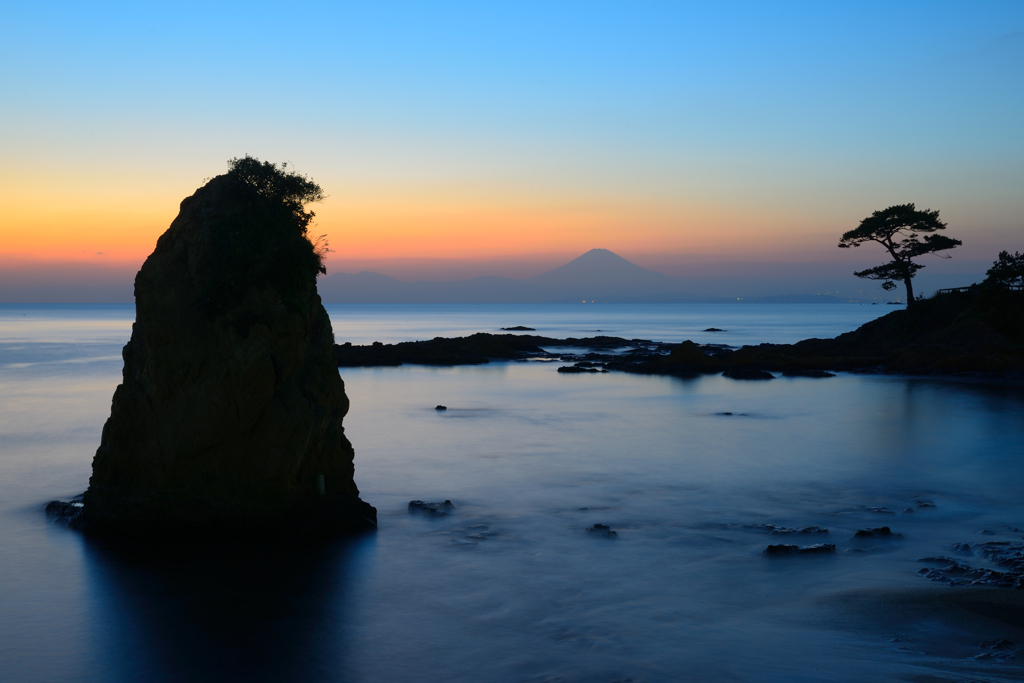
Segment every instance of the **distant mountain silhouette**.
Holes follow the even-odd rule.
[[[592,249],[574,260],[551,271],[523,280],[493,276],[446,282],[422,281],[404,282],[388,276],[366,271],[354,274],[336,273],[321,279],[318,288],[324,301],[342,303],[429,303],[549,303],[582,301],[623,302],[694,301],[686,295],[684,283],[678,279],[643,268],[606,249]]]
[[[683,282],[662,273],[645,269],[606,249],[592,249],[581,256],[558,268],[524,280],[524,282],[562,290],[562,295],[581,300],[619,301],[636,299],[657,300],[674,299],[685,296]]]
[[[692,283],[641,267],[606,249],[592,249],[579,257],[555,269],[523,280],[494,276],[444,282],[430,281],[405,282],[386,275],[367,271],[356,273],[333,273],[319,280],[318,289],[323,300],[329,303],[567,303],[589,301],[605,303],[736,302],[736,298],[693,296]],[[750,299],[745,301],[812,302],[829,303],[842,301],[831,296],[791,295]]]

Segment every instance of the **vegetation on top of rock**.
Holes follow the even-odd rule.
[[[209,313],[216,315],[228,310],[244,297],[249,289],[270,285],[276,289],[289,309],[297,312],[304,310],[308,296],[318,274],[325,273],[324,260],[328,247],[323,235],[312,241],[307,233],[315,214],[305,210],[306,205],[324,199],[323,189],[307,177],[288,170],[286,164],[275,164],[247,156],[230,160],[228,173],[213,179],[202,189],[213,188],[219,191],[214,227],[210,232],[204,272],[209,273],[209,279],[202,291],[202,302]]]
[[[986,279],[982,284],[1008,288],[1019,288],[1024,286],[1024,253],[1016,252],[1012,255],[1006,251],[1001,251],[993,265],[986,273]]]
[[[935,233],[948,227],[940,219],[938,210],[916,210],[914,203],[888,207],[864,219],[856,229],[844,233],[838,246],[842,248],[858,247],[867,242],[877,242],[885,248],[892,260],[888,263],[853,273],[858,277],[882,281],[882,288],[888,291],[896,288],[895,281],[902,281],[906,288],[908,308],[914,307],[915,302],[912,279],[924,265],[913,261],[917,257],[951,249],[963,243],[959,240]]]

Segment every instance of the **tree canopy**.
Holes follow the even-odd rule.
[[[986,273],[987,277],[984,283],[1004,287],[1019,287],[1024,286],[1024,253],[1016,252],[1012,255],[1007,251],[1001,251],[993,265]]]
[[[324,200],[324,193],[320,186],[305,176],[287,170],[287,163],[283,163],[279,166],[271,162],[261,161],[246,154],[246,157],[230,159],[228,163],[229,169],[228,176],[239,181],[252,188],[270,203],[278,205],[292,213],[298,228],[304,234],[315,213],[303,211],[306,204]]]
[[[882,281],[882,287],[887,290],[895,289],[897,281],[902,281],[906,287],[908,308],[914,304],[912,279],[918,271],[925,266],[912,260],[921,256],[947,250],[960,246],[962,241],[936,233],[948,227],[939,218],[939,211],[927,209],[918,211],[913,203],[896,205],[873,213],[862,221],[858,227],[843,234],[838,247],[843,248],[858,247],[867,242],[876,242],[885,248],[892,261],[854,273],[858,277]]]
[[[269,283],[278,290],[293,310],[303,309],[306,294],[314,285],[317,274],[327,272],[323,261],[328,249],[323,236],[311,241],[308,231],[315,214],[306,210],[306,205],[324,199],[323,189],[307,177],[289,170],[286,165],[262,161],[248,155],[230,160],[222,191],[226,202],[211,247],[213,281],[205,299],[214,311],[224,311],[238,301],[251,286]]]

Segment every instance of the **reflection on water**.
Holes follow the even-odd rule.
[[[110,546],[46,524],[40,511],[47,499],[81,492],[121,368],[115,357],[124,338],[110,338],[103,324],[74,344],[32,344],[0,329],[0,351],[17,347],[18,360],[0,366],[0,680],[617,681],[1021,680],[1023,659],[985,658],[979,643],[1006,638],[1024,646],[1023,605],[993,593],[943,587],[918,578],[919,558],[949,553],[950,543],[983,539],[1019,541],[1024,527],[1024,394],[1019,386],[917,378],[843,375],[832,379],[784,378],[754,384],[710,376],[687,380],[619,374],[560,375],[551,363],[508,363],[456,368],[346,368],[343,374],[353,406],[345,425],[356,450],[356,477],[364,498],[379,508],[380,530],[360,539],[317,547],[236,541],[194,547],[157,539],[143,547]],[[836,543],[833,556],[766,558],[761,553],[769,543]],[[408,512],[408,500],[454,501],[452,515],[436,516]],[[767,526],[828,528],[828,533],[810,540],[768,534]],[[855,539],[856,530],[884,525],[900,537]],[[617,531],[614,540],[586,530],[599,522]]]
[[[194,544],[153,540],[143,544],[110,543],[88,539],[85,556],[92,598],[97,606],[91,646],[106,655],[101,663],[103,680],[142,681],[223,680],[280,681],[347,680],[346,640],[349,623],[346,588],[351,582],[349,557],[361,540],[306,545],[284,542],[242,542],[225,539],[222,543]],[[84,671],[79,681],[91,677]]]

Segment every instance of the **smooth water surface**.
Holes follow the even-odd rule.
[[[356,477],[364,498],[378,507],[380,530],[357,539],[313,547],[235,541],[197,547],[164,542],[126,548],[97,543],[48,523],[40,511],[47,500],[81,493],[120,372],[120,348],[130,333],[132,307],[2,307],[0,322],[0,681],[230,680],[389,681],[1012,681],[1024,676],[1020,660],[977,659],[981,642],[1005,638],[1024,645],[1018,593],[947,587],[917,577],[921,557],[946,554],[954,541],[1019,540],[1024,526],[1024,393],[1020,386],[915,378],[845,375],[829,379],[784,378],[746,383],[711,375],[691,380],[618,374],[560,376],[552,365],[516,362],[453,368],[344,368],[343,376],[353,405],[345,426],[356,449]],[[590,325],[622,336],[674,340],[690,335],[679,322],[615,306],[605,319],[589,318],[532,310],[533,320],[509,316],[509,307],[468,307],[456,313],[329,307],[339,341],[347,332],[388,341],[522,324],[574,331]],[[821,324],[819,306],[737,306],[726,310],[779,311],[765,335]],[[835,556],[767,558],[760,554],[770,542],[836,542]],[[766,535],[758,524],[828,527],[828,535],[796,540]],[[455,513],[437,518],[407,512],[408,500],[454,501]],[[692,326],[743,327],[744,320],[704,319],[704,307],[679,312]],[[904,535],[896,540],[854,541],[855,530],[886,525]],[[586,532],[597,522],[616,529],[614,540]],[[923,499],[937,506],[901,513]],[[403,320],[415,331],[400,338]]]
[[[466,304],[326,304],[333,321],[337,343],[367,344],[377,341],[392,343],[411,340],[463,336],[479,332],[501,333],[503,327],[527,326],[537,331],[524,333],[557,338],[604,335],[676,343],[686,340],[735,346],[764,343],[791,343],[809,338],[831,338],[890,312],[897,307],[886,305],[829,304]],[[721,332],[707,332],[707,328],[718,328]]]

